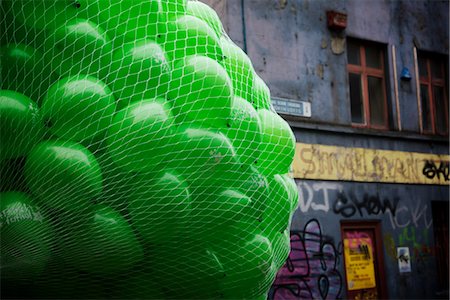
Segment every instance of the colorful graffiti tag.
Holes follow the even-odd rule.
[[[336,246],[333,239],[322,235],[322,230],[318,220],[312,219],[306,223],[303,231],[296,231],[291,232],[291,252],[286,263],[278,274],[268,299],[277,300],[304,299],[341,299],[343,280],[338,268],[341,262],[340,257],[342,253],[342,242]]]

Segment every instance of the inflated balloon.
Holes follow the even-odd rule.
[[[60,141],[46,141],[39,144],[33,148],[27,158],[25,166],[25,176],[28,184],[33,194],[43,205],[60,210],[67,210],[73,213],[83,211],[83,209],[90,206],[92,200],[100,194],[102,189],[102,176],[99,165],[92,153],[80,144],[72,142]]]
[[[42,139],[44,127],[43,120],[36,103],[24,95],[13,91],[5,90],[0,90],[0,134],[1,138],[0,149],[0,159],[15,158],[28,154],[32,147]]]
[[[295,138],[289,126],[272,108],[269,87],[256,73],[248,56],[226,34],[217,13],[206,4],[192,0],[81,0],[53,1],[36,0],[32,1],[3,1],[1,5],[0,28],[1,79],[0,102],[1,138],[0,153],[1,259],[3,298],[155,299],[265,299],[278,271],[286,261],[290,250],[289,225],[298,204],[297,186],[289,174],[295,152]]]
[[[0,246],[1,252],[2,279],[31,279],[41,275],[47,263],[51,256],[51,250],[53,239],[53,233],[48,221],[41,211],[26,194],[18,192],[8,192],[4,193],[0,193],[0,214],[1,242]]]
[[[150,262],[157,275],[157,280],[162,288],[167,299],[216,299],[221,296],[219,287],[222,280],[226,277],[224,267],[221,262],[218,253],[212,249],[189,241],[183,241],[185,247],[176,247],[172,240],[165,243],[170,246],[155,246],[150,257]],[[163,275],[170,272],[170,278]]]
[[[64,258],[70,262],[75,268],[89,273],[98,274],[113,274],[127,270],[143,259],[143,249],[131,227],[125,218],[119,213],[107,206],[100,205],[95,207],[87,222],[78,228],[70,232],[70,230],[65,237],[66,243],[69,246],[64,254]]]
[[[273,112],[265,109],[259,109],[258,114],[260,119],[262,130],[262,142],[260,159],[257,164],[259,170],[265,175],[280,174],[284,174],[288,172],[294,156],[295,148],[295,138],[293,133],[286,121],[283,120],[280,116]]]
[[[225,127],[231,113],[231,108],[233,96],[233,92],[231,80],[221,65],[212,59],[204,56],[195,56],[187,56],[182,63],[178,64],[173,73],[168,96],[173,104],[174,111],[177,115],[180,122],[194,122],[200,125],[209,125],[221,128]]]
[[[194,16],[204,21],[212,28],[219,38],[223,35],[223,26],[218,15],[212,8],[205,4],[199,1],[188,1],[186,6],[186,10],[187,14]]]
[[[0,48],[0,65],[2,66],[0,69],[1,74],[0,89],[9,90],[21,93],[27,96],[35,102],[40,103],[49,87],[57,78],[48,65],[46,65],[42,57],[42,53],[30,46],[22,44],[10,44]]]
[[[268,87],[262,79],[255,72],[254,76],[254,80],[253,83],[251,100],[253,105],[255,109],[265,109],[269,110],[271,108],[270,99],[270,91]]]
[[[229,139],[221,133],[215,130],[209,130],[196,126],[180,126],[177,131],[176,136],[176,143],[169,154],[171,159],[168,164],[179,172],[189,181],[195,180],[199,178],[202,180],[209,178],[211,174],[220,174],[225,172],[229,166],[239,164],[233,147]],[[204,186],[208,183],[202,182]]]
[[[164,49],[175,62],[187,56],[196,54],[200,55],[204,55],[216,60],[222,59],[222,50],[217,36],[213,29],[204,21],[196,17],[189,15],[181,16],[168,23],[167,33],[163,35],[164,43]]]
[[[82,74],[97,76],[100,74],[100,79],[105,76],[106,69],[111,62],[112,43],[103,29],[96,24],[87,20],[81,19],[76,19],[67,22],[52,32],[46,42],[49,48],[55,49],[46,53],[47,59],[50,63],[53,71],[62,76]]]
[[[87,144],[91,143],[95,137],[99,137],[103,138],[111,124],[116,105],[114,96],[109,88],[101,81],[93,77],[85,75],[77,75],[64,78],[52,85],[43,101],[41,109],[43,117],[52,133],[65,140],[70,140]]]
[[[161,2],[166,2],[159,0],[138,0],[116,1],[76,0],[74,4],[78,8],[77,16],[88,19],[97,24],[106,31],[107,35],[114,37],[112,42],[119,49],[123,43],[144,39],[155,39],[158,31],[157,27],[160,22],[164,23],[165,18],[164,15],[164,9]]]
[[[107,81],[117,97],[120,109],[133,102],[156,97],[165,97],[168,89],[170,76],[170,69],[164,52],[160,46],[156,43],[151,41],[143,41],[135,43],[130,43],[126,44],[114,54],[110,73]]]
[[[164,158],[172,145],[175,133],[174,118],[171,111],[170,105],[163,99],[158,98],[154,99],[145,100],[131,104],[118,112],[114,117],[113,123],[109,128],[107,141],[108,143],[108,151],[114,162],[123,168],[130,171],[143,171],[155,169],[158,164],[162,163]]]
[[[261,127],[258,115],[256,111],[249,102],[239,97],[235,96],[233,99],[231,116],[227,124],[227,129],[224,129],[224,133],[230,138],[242,163],[248,164],[252,164],[256,163],[260,155],[260,151],[259,149],[261,141]]]
[[[156,176],[144,176],[136,178],[136,184],[131,188],[131,192],[128,196],[130,214],[134,225],[141,235],[144,241],[148,243],[163,243],[180,233],[185,227],[190,216],[191,208],[191,194],[187,184],[183,178],[175,172],[171,171],[164,171]]]
[[[234,91],[236,95],[240,96],[248,101],[251,101],[251,93],[253,85],[254,75],[254,71],[253,66],[249,58],[242,49],[241,49],[236,45],[227,37],[222,37],[220,40],[223,52],[223,61],[222,63],[229,75],[232,80]]]

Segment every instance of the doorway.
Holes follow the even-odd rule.
[[[437,267],[437,272],[438,286],[439,290],[436,296],[437,298],[448,299],[449,291],[449,202],[443,201],[432,201],[432,206],[433,228],[435,241],[435,251]]]
[[[358,300],[383,299],[387,298],[384,270],[383,248],[381,234],[381,225],[379,221],[341,221],[341,235],[344,247],[344,264],[347,292],[347,298]]]

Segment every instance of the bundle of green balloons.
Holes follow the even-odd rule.
[[[269,89],[255,71],[249,58],[226,34],[216,12],[203,2],[180,0],[17,0],[0,2],[0,85],[0,187],[1,269],[2,297],[96,299],[265,299],[277,273],[289,254],[289,225],[299,197],[294,181],[288,174],[295,150],[295,138],[289,126],[272,108]]]

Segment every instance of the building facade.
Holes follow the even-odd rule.
[[[232,39],[247,52],[257,72],[271,88],[273,107],[289,122],[296,136],[297,148],[293,169],[299,193],[299,206],[294,216],[291,231],[291,254],[287,263],[280,272],[270,293],[271,299],[296,299],[303,298],[326,299],[344,298],[353,299],[415,299],[448,298],[449,148],[448,103],[449,1],[442,1],[276,0],[210,0],[204,1],[216,9]]]

